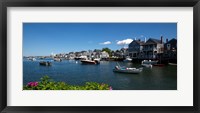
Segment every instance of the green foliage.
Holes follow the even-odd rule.
[[[112,50],[108,48],[103,48],[102,51],[106,51],[111,57],[111,52]]]
[[[95,82],[87,82],[82,86],[74,85],[70,85],[64,82],[56,82],[52,80],[47,76],[45,76],[41,78],[41,81],[37,82],[37,85],[33,86],[32,86],[28,83],[27,85],[22,88],[25,90],[112,90],[112,88],[107,84],[103,84],[105,83],[100,84]]]

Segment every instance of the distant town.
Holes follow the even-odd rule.
[[[166,39],[165,41],[162,35],[160,38],[160,39],[149,38],[148,40],[144,40],[136,39],[131,42],[128,46],[127,48],[122,48],[119,50],[110,50],[112,49],[105,47],[107,48],[98,49],[83,51],[74,52],[64,53],[52,54],[48,56],[25,56],[23,57],[29,58],[38,57],[42,59],[45,58],[59,58],[71,60],[70,59],[90,58],[99,58],[102,60],[123,60],[127,58],[128,57],[132,59],[134,61],[139,61],[147,59],[150,60],[159,60],[165,62],[172,62],[176,63],[177,61],[177,39],[174,38],[170,40]]]

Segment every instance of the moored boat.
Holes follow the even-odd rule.
[[[87,56],[79,56],[81,57],[76,57],[73,59],[78,60],[86,60],[87,58]]]
[[[154,66],[151,64],[140,64],[144,67],[151,68]]]
[[[129,56],[125,58],[127,59],[123,60],[126,62],[131,62],[132,60]]]
[[[42,66],[51,66],[53,64],[51,62],[47,61],[48,62],[44,61],[42,61],[38,63]]]
[[[168,65],[178,66],[176,65],[178,64],[172,63],[168,63]]]
[[[143,64],[157,64],[159,62],[157,61],[145,60],[144,60],[140,63]]]
[[[114,66],[116,67],[113,69],[113,72],[123,73],[134,74],[140,74],[138,73],[142,72],[143,68],[124,68],[126,67],[123,68],[118,66]]]
[[[80,61],[84,64],[99,64],[101,62],[97,60],[82,60]]]
[[[76,60],[80,60],[82,58],[78,57],[73,58]]]
[[[153,66],[157,66],[162,67],[166,65],[164,64],[153,64]]]
[[[61,62],[63,60],[59,58],[54,58],[54,62],[55,61]]]
[[[32,57],[34,58],[28,58],[28,60],[32,61],[36,61],[36,58]]]

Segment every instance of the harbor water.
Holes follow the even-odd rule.
[[[113,72],[113,68],[117,65],[117,61],[101,61],[100,64],[96,65],[89,65],[83,64],[79,61],[73,60],[64,60],[61,62],[52,61],[52,66],[40,66],[39,63],[41,60],[32,61],[23,59],[23,85],[25,85],[29,82],[36,81],[40,81],[40,78],[46,75],[47,75],[52,79],[55,81],[62,81],[72,85],[82,85],[86,83],[87,82],[93,82],[104,83],[108,84],[112,86],[113,90],[177,90],[177,66],[166,65],[162,67],[158,67],[154,66],[151,68],[143,68],[142,72],[138,74],[133,74],[117,73]],[[134,67],[138,68],[142,65],[136,63],[128,62],[118,62],[120,66]]]

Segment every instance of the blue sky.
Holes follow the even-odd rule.
[[[138,39],[143,40],[141,41],[147,40],[150,38],[160,39],[161,35],[163,36],[165,42],[166,38],[170,39],[169,40],[173,38],[177,38],[177,23],[23,23],[23,56],[32,56],[49,55],[53,52],[54,54],[59,53],[65,53],[78,51],[87,50],[101,49],[107,47],[113,50],[121,49],[122,47],[126,47],[131,40]]]

